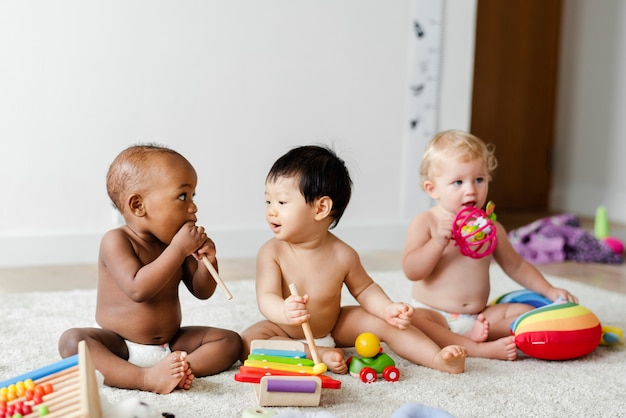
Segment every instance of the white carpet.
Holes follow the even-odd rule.
[[[525,358],[512,362],[471,358],[467,361],[465,374],[449,375],[411,364],[391,352],[401,373],[400,381],[395,383],[381,381],[367,385],[349,376],[333,376],[343,382],[340,390],[323,389],[320,408],[272,408],[279,412],[298,412],[312,416],[323,409],[340,417],[387,417],[399,407],[411,401],[442,409],[457,417],[607,417],[626,416],[626,352],[622,343],[612,347],[600,347],[584,358],[562,362],[551,362]],[[56,340],[66,328],[92,325],[95,311],[95,290],[94,291],[49,292],[0,295],[1,335],[0,381],[59,360]],[[240,365],[236,364],[232,369],[219,375],[195,380],[191,390],[165,395],[115,389],[106,387],[103,394],[113,403],[131,397],[138,397],[164,411],[174,413],[177,418],[220,417],[240,417],[244,409],[255,406],[256,402],[251,384],[236,382],[233,377]],[[212,325],[240,331],[261,317],[255,304],[253,280],[230,282],[225,278],[235,299],[228,301],[218,289],[210,301],[197,301],[182,290],[185,324]],[[581,304],[592,310],[604,324],[626,329],[626,295],[609,292],[557,278],[549,278],[554,285],[567,288],[580,298]],[[370,273],[394,299],[406,300],[410,284],[400,272]],[[519,287],[494,267],[492,271],[492,295],[496,296]],[[351,303],[348,295],[345,303]]]

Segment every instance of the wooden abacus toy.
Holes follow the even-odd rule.
[[[253,340],[251,344],[251,353],[248,358],[235,376],[235,380],[242,382],[254,383],[254,389],[257,400],[260,406],[319,406],[322,388],[337,389],[341,388],[341,382],[322,374],[316,374],[314,370],[315,364],[311,359],[307,360],[303,342],[289,340]]]
[[[60,361],[13,378],[0,382],[0,417],[27,418],[45,416],[49,418],[55,417],[74,418],[101,418],[102,414],[99,395],[99,390],[94,368],[86,343],[82,340],[79,344],[79,353]]]

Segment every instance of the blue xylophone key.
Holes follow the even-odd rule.
[[[285,350],[271,349],[260,348],[252,350],[252,354],[258,354],[272,356],[286,357],[295,358],[306,358],[306,353],[302,351],[294,350]]]

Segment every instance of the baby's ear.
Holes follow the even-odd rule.
[[[317,199],[314,204],[316,209],[315,220],[322,220],[330,215],[332,210],[333,202],[331,198],[327,196],[322,197]]]
[[[128,199],[128,206],[129,212],[136,216],[141,217],[145,216],[145,208],[143,204],[143,201],[141,196],[137,194],[132,194]]]
[[[423,188],[426,193],[433,199],[437,200],[439,196],[436,192],[434,183],[426,179],[423,184]]]

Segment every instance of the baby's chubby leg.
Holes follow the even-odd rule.
[[[487,340],[489,335],[489,323],[485,317],[483,313],[478,314],[470,331],[464,334],[467,337],[476,342],[483,342]]]
[[[485,308],[483,312],[490,325],[488,340],[496,340],[501,338],[511,336],[511,331],[510,326],[519,316],[535,308],[533,306],[521,303],[498,303]]]
[[[177,387],[188,387],[193,378],[186,360],[186,352],[174,352],[169,354],[152,367],[140,367],[128,362],[128,350],[125,342],[120,336],[111,331],[98,328],[75,328],[65,331],[59,341],[59,352],[63,358],[76,354],[78,342],[84,340],[89,348],[91,356],[95,366],[104,376],[106,385],[126,389],[135,389],[160,393],[170,393]]]
[[[353,347],[356,337],[363,332],[371,332],[378,336],[380,340],[384,342],[398,355],[414,363],[452,374],[456,374],[464,372],[467,350],[462,346],[454,344],[442,348],[417,328],[410,326],[406,330],[401,330],[370,314],[359,306],[343,307],[336,326],[332,334],[339,347]]]
[[[170,349],[188,353],[184,358],[189,370],[185,369],[186,375],[179,387],[184,388],[190,384],[193,377],[202,377],[216,374],[228,369],[239,360],[242,350],[242,341],[240,335],[233,331],[220,328],[201,326],[182,327],[170,344]]]
[[[460,345],[466,348],[468,356],[473,357],[490,358],[504,360],[516,360],[517,354],[514,337],[509,335],[490,342],[489,337],[482,341],[475,341],[472,337],[455,333],[450,330],[444,317],[438,312],[426,309],[416,309],[412,319],[413,325],[422,331],[440,346],[456,345]],[[490,333],[493,327],[490,319],[488,319],[487,310],[485,310],[484,319],[483,323],[477,322],[471,332],[477,331],[478,336],[485,332]]]
[[[484,341],[484,342],[468,344],[469,355],[475,357],[487,358],[512,361],[517,359],[517,349],[514,336],[509,336],[507,337],[503,337],[494,341]]]

